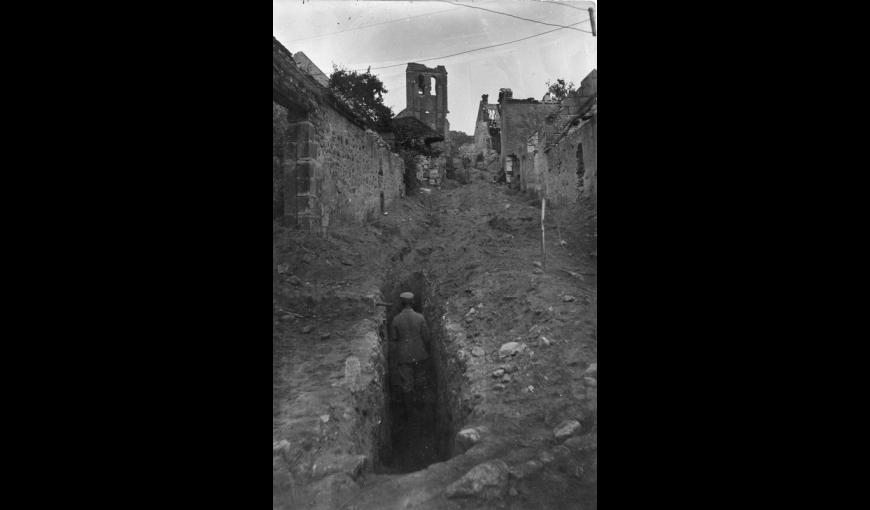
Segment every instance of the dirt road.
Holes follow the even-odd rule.
[[[546,265],[541,256],[540,203],[487,181],[485,172],[474,183],[401,199],[377,224],[329,233],[327,237],[275,229],[279,287],[274,306],[273,421],[273,496],[275,508],[518,508],[597,508],[597,344],[595,315],[597,288],[597,220],[586,203],[548,211]],[[397,294],[406,289],[418,295],[414,306],[426,316],[434,337],[433,355],[437,386],[432,422],[426,436],[393,444],[396,419],[390,409],[385,325],[398,310]],[[426,446],[434,463],[425,468],[397,459],[414,458],[414,445]]]

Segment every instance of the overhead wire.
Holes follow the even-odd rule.
[[[409,20],[415,18],[437,14],[457,10],[454,8],[437,11],[399,18],[382,22],[357,27],[353,27],[348,29],[312,36],[290,40],[287,41],[288,43],[306,40],[344,33],[363,29],[387,24],[396,22]]]
[[[476,9],[498,14],[518,19],[532,22],[545,25],[559,27],[584,32],[583,30],[572,28],[572,26],[568,26],[550,23],[545,22],[511,14],[481,7],[458,3],[455,3],[448,0],[437,0],[439,1],[453,5]]]
[[[447,55],[422,59],[415,59],[414,62],[423,62],[442,59],[491,48],[507,45],[551,33],[560,30],[578,25],[589,20],[587,19],[572,24],[567,26],[554,29],[511,41],[501,43],[473,49]],[[406,65],[406,62],[398,64],[369,68],[369,70],[376,70],[402,66]],[[357,69],[354,71],[364,71],[367,69]],[[581,32],[592,33],[584,31],[580,30]]]
[[[549,4],[553,4],[562,6],[582,11],[588,11],[588,8],[582,8],[571,5],[567,2],[562,2],[550,0],[551,1],[545,0],[543,0],[542,3]]]

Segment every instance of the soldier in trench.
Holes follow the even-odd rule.
[[[428,400],[430,379],[429,374],[429,357],[430,337],[427,324],[423,315],[413,310],[412,306],[414,295],[408,291],[399,295],[403,305],[403,310],[393,318],[390,328],[391,343],[390,348],[391,372],[391,381],[394,396],[400,396],[407,413],[410,408],[418,413],[425,410]]]

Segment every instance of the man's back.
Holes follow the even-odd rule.
[[[428,359],[427,347],[429,342],[428,329],[424,316],[410,308],[406,308],[394,317],[391,326],[392,340],[398,343],[396,354],[398,363],[405,363]]]

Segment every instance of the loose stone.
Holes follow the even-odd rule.
[[[576,420],[565,420],[556,427],[553,432],[556,439],[558,440],[566,438],[579,433],[581,426],[580,422]]]

